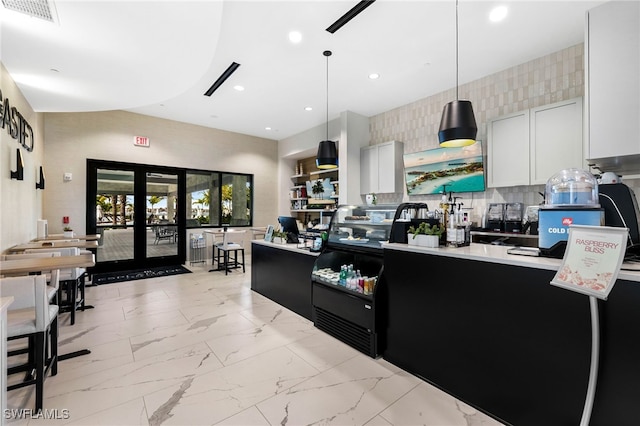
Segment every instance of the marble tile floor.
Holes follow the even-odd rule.
[[[6,425],[251,425],[367,425],[500,426],[498,422],[382,359],[372,359],[315,328],[311,322],[250,290],[250,264],[246,273],[208,272],[208,265],[189,266],[195,273],[87,287],[87,300],[95,308],[77,314],[75,326],[69,325],[68,314],[61,315],[59,353],[90,349],[90,355],[60,361],[58,375],[45,381],[45,418],[23,410],[23,418],[16,418],[17,409],[33,409],[34,399],[32,387],[8,392],[8,412],[3,413]]]

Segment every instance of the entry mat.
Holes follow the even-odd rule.
[[[192,272],[179,264],[174,266],[166,266],[133,270],[94,274],[91,281],[93,285],[100,285],[135,280],[153,278],[188,273]]]

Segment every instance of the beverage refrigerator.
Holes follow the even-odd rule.
[[[315,262],[312,274],[312,318],[315,326],[365,354],[374,358],[382,354],[385,343],[383,332],[386,327],[385,322],[386,290],[383,269],[383,254],[382,243],[389,241],[397,205],[340,205],[330,221],[327,243]]]

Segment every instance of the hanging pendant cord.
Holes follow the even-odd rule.
[[[327,50],[323,52],[323,55],[327,58],[326,63],[326,140],[329,140],[329,136],[328,138],[329,132],[329,100],[329,56],[331,56],[332,52]]]
[[[459,72],[458,55],[458,0],[456,0],[456,28],[455,26],[456,34],[455,42],[456,44],[456,100],[460,99],[459,98],[458,88],[459,88],[458,76]]]

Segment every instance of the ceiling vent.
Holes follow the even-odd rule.
[[[213,84],[204,94],[206,96],[211,96],[214,92],[216,90],[231,76],[240,65],[239,63],[233,62],[231,64],[220,76]]]
[[[343,26],[360,13],[374,2],[376,0],[363,0],[358,3],[351,9],[332,24],[325,30],[333,34],[334,33]]]
[[[22,13],[51,22],[56,23],[57,21],[56,10],[53,1],[47,0],[1,0],[6,9]]]

